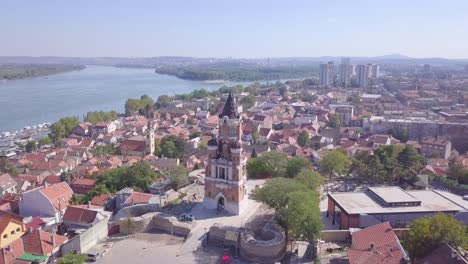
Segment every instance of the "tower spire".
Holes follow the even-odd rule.
[[[239,115],[237,111],[237,108],[234,96],[233,97],[232,92],[229,92],[229,94],[224,106],[222,113],[218,116],[222,119],[225,115],[226,116],[230,119],[235,119],[239,117]]]

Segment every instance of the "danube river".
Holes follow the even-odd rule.
[[[146,93],[155,99],[159,96],[165,94],[172,95],[178,93],[186,93],[196,89],[204,88],[210,90],[218,89],[223,84],[216,84],[194,81],[183,80],[172,76],[157,74],[151,69],[138,69],[95,66],[87,66],[85,70],[23,80],[19,80],[3,82],[0,79],[0,132],[20,130],[24,127],[46,122],[54,122],[62,117],[71,116],[77,116],[81,118],[89,111],[102,110],[114,110],[123,112],[125,102],[127,98],[137,98]],[[238,83],[227,83],[227,85],[233,85]]]

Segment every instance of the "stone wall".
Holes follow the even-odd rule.
[[[240,255],[244,258],[250,261],[260,263],[271,263],[279,261],[284,257],[285,253],[285,237],[281,230],[276,225],[270,224],[264,227],[260,234],[254,234],[254,232],[250,230],[246,230],[241,233],[240,240]]]
[[[321,232],[321,236],[320,240],[322,240],[326,242],[345,242],[351,239],[351,235],[349,230],[326,230]]]
[[[151,222],[151,226],[157,229],[171,234],[183,236],[188,236],[188,235],[195,224],[195,222],[179,222],[177,218],[166,214],[160,213],[159,213],[153,217]]]
[[[117,221],[122,218],[133,217],[137,217],[146,214],[159,211],[159,205],[157,204],[139,204],[137,205],[136,205],[125,207],[119,210],[113,219]]]
[[[117,220],[121,233],[126,234],[141,233],[152,229],[156,229],[162,231],[175,235],[186,236],[188,235],[195,224],[194,222],[179,222],[177,218],[160,212],[153,213],[149,213],[141,216],[127,218],[127,217]]]

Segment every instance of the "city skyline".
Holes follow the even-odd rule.
[[[468,3],[458,0],[440,1],[393,1],[389,3],[375,3],[371,1],[333,1],[325,3],[304,1],[282,2],[257,1],[253,2],[242,1],[230,2],[207,1],[194,3],[182,1],[163,2],[142,0],[134,2],[96,2],[82,3],[46,1],[27,1],[21,5],[14,1],[5,1],[0,12],[0,22],[8,26],[3,30],[0,56],[133,57],[172,56],[252,58],[285,57],[310,57],[329,56],[370,57],[391,54],[401,54],[414,58],[435,58],[468,59],[468,55],[464,49],[468,44],[468,29],[463,27],[468,21],[463,11],[468,7]]]

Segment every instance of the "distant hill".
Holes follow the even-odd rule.
[[[133,58],[127,57],[92,57],[88,58],[80,57],[55,57],[51,56],[47,57],[5,56],[0,58],[0,64],[9,64],[13,63],[22,64],[62,64],[85,65],[119,66],[122,67],[133,67],[156,68],[162,66],[185,66],[223,64],[235,65],[239,66],[246,65],[256,65],[264,67],[291,66],[316,66],[320,63],[324,63],[328,61],[333,61],[338,64],[343,56],[300,57],[264,58],[201,58],[174,56],[146,57],[137,57]],[[400,54],[389,54],[387,55],[372,57],[350,57],[351,63],[356,64],[374,63],[385,64],[424,64],[445,65],[449,66],[467,64],[468,59],[425,58],[413,58]]]

